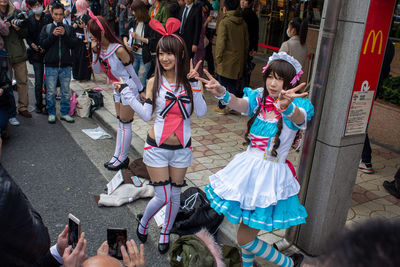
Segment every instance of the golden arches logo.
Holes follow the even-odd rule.
[[[378,54],[381,54],[382,52],[382,47],[383,35],[382,30],[379,30],[376,34],[375,30],[371,30],[369,34],[365,44],[364,47],[363,54],[367,54],[366,53],[371,36],[373,36],[372,40],[371,53],[371,54],[374,53],[375,47],[379,36],[379,47]]]

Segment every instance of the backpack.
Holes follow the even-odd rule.
[[[179,234],[180,236],[193,234],[199,232],[202,228],[206,228],[211,234],[215,234],[224,218],[224,216],[218,214],[212,207],[211,209],[210,203],[205,194],[201,189],[194,187],[190,187],[181,194],[181,201],[180,208],[175,220],[171,233]]]
[[[92,100],[92,102],[90,106],[89,115],[89,117],[91,117],[94,111],[104,106],[103,97],[102,93],[98,91],[91,89],[86,89],[85,92]]]

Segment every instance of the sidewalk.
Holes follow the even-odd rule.
[[[208,177],[224,167],[232,158],[236,154],[246,149],[242,144],[244,140],[243,136],[247,127],[248,118],[240,115],[217,115],[211,109],[217,105],[217,100],[206,91],[205,96],[208,107],[207,115],[202,118],[192,117],[192,142],[194,161],[189,168],[186,176],[188,185],[203,188],[208,182]],[[373,156],[373,166],[376,172],[370,175],[358,172],[356,183],[346,225],[350,227],[369,218],[379,217],[392,218],[400,218],[400,201],[388,194],[381,184],[386,180],[392,180],[396,171],[400,166],[400,154],[389,150],[380,145],[372,144]],[[85,88],[99,87],[103,89],[105,107],[95,112],[94,116],[103,123],[115,133],[117,129],[117,123],[112,95],[113,90],[111,86],[106,83],[105,75],[96,73],[96,81],[83,82],[71,81],[71,87],[79,96]],[[143,152],[144,143],[148,130],[153,126],[153,121],[144,122],[136,115],[134,116],[132,146],[140,156]],[[236,240],[236,227],[225,220],[220,229],[222,233],[221,237],[225,240]],[[259,238],[270,243],[276,242],[285,235],[285,230],[277,230],[272,233],[260,232]],[[382,136],[383,143],[390,144],[390,138],[394,138],[399,141],[400,129],[391,128],[389,140]],[[299,154],[293,151],[289,154],[288,158],[297,168]],[[262,64],[256,66],[253,82],[260,81],[259,71]],[[372,114],[375,120],[380,121],[381,112]],[[391,127],[400,127],[400,123],[395,124],[391,123]],[[384,104],[380,103],[381,108],[387,108]],[[372,136],[372,123],[369,130]],[[373,110],[380,111],[377,107]]]

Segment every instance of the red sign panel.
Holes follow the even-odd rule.
[[[382,63],[385,50],[395,4],[396,0],[371,0],[368,13],[361,51],[355,80],[354,84],[352,97],[347,119],[345,135],[363,134],[366,130],[372,108],[375,92],[377,88]]]

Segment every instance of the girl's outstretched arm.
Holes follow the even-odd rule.
[[[205,85],[206,90],[213,94],[216,98],[220,100],[231,108],[239,112],[244,113],[248,112],[248,106],[249,108],[248,101],[247,101],[241,98],[236,97],[235,95],[231,94],[205,69],[203,71],[207,76],[209,80],[200,77],[196,77],[196,79],[204,83]]]

